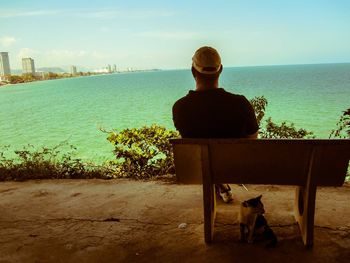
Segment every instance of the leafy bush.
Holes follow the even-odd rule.
[[[279,125],[275,124],[272,120],[270,116],[266,121],[266,126],[262,128],[259,132],[261,138],[293,138],[297,139],[304,138],[314,138],[313,133],[308,131],[304,129],[299,129],[295,128],[293,123],[289,124],[285,123],[287,122],[283,122]]]
[[[114,177],[114,170],[112,166],[107,165],[101,166],[97,166],[93,164],[84,163],[79,159],[73,158],[76,148],[72,146],[69,146],[70,150],[62,154],[59,149],[64,146],[64,144],[60,144],[52,148],[43,148],[36,150],[31,144],[21,150],[14,151],[16,157],[12,158],[6,157],[10,149],[9,146],[5,146],[0,151],[0,181],[12,180],[21,181],[32,179],[70,179],[93,178],[109,179]]]
[[[254,98],[250,100],[251,105],[252,105],[255,112],[256,118],[259,126],[260,128],[261,122],[262,120],[265,115],[265,111],[268,104],[268,103],[267,99],[263,96],[259,96],[261,97],[254,97]]]
[[[297,129],[293,123],[289,124],[283,122],[279,125],[273,122],[271,116],[265,120],[265,126],[262,126],[261,122],[265,115],[265,111],[268,104],[267,99],[263,96],[253,98],[250,102],[253,106],[259,127],[260,127],[259,132],[260,138],[293,138],[297,139],[304,138],[314,138],[313,133],[304,129]]]
[[[343,112],[343,113],[340,118],[340,119],[337,124],[337,128],[331,132],[329,138],[350,138],[350,108]],[[349,163],[348,174],[346,180],[349,181],[350,181],[350,165]]]
[[[330,137],[331,138],[350,138],[350,108],[343,112],[343,113],[340,118],[340,119],[337,124],[337,128],[331,132]]]
[[[117,167],[118,176],[138,178],[149,178],[160,175],[164,175],[170,173],[174,173],[172,146],[169,142],[169,138],[179,137],[179,133],[157,125],[153,125],[149,127],[136,128],[123,130],[120,132],[113,131],[109,133],[108,140],[115,145],[114,152],[116,156],[116,160],[114,163]]]

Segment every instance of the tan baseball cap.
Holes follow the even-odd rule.
[[[197,50],[192,58],[192,66],[199,72],[203,74],[214,74],[220,71],[221,67],[221,59],[219,54],[216,49],[207,46],[203,46]]]

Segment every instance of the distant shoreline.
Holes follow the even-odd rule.
[[[132,73],[149,72],[156,72],[163,71],[160,69],[151,69],[149,70],[139,70],[120,72],[103,73],[99,73],[91,72],[83,73],[83,75],[79,75],[73,76],[72,75],[68,76],[63,76],[59,75],[59,77],[50,79],[33,79],[32,81],[28,81],[16,83],[10,83],[0,82],[0,88],[3,88],[16,85],[26,84],[30,83],[47,81],[65,79],[74,79],[83,77],[102,76],[107,75],[126,74]],[[17,75],[11,75],[14,76],[19,76]]]
[[[86,72],[82,74],[91,74],[89,75],[84,75],[70,76],[64,77],[66,76],[50,79],[41,79],[24,82],[18,83],[10,83],[2,84],[5,82],[0,82],[0,88],[2,88],[19,85],[37,82],[56,80],[63,79],[67,79],[96,76],[112,75],[121,74],[137,73],[146,72],[172,71],[181,71],[190,70],[190,68],[174,68],[172,69],[154,69],[142,70],[126,71],[107,73]],[[269,65],[260,65],[238,66],[224,66],[224,69],[233,69],[231,68],[239,69],[260,68],[283,67],[295,67],[306,66],[304,67],[313,66],[326,66],[333,65],[337,66],[344,65],[349,65],[350,62],[328,63],[322,63],[300,64],[291,64]],[[12,76],[18,76],[17,74]],[[67,72],[63,74],[68,74]]]

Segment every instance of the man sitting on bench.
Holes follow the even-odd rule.
[[[192,58],[192,74],[196,82],[196,86],[195,90],[190,90],[188,94],[175,103],[172,110],[174,125],[183,138],[249,138],[256,139],[258,134],[259,129],[253,108],[248,100],[242,95],[233,94],[224,90],[223,88],[219,88],[219,78],[223,69],[220,56],[216,50],[211,47],[205,46],[198,49]],[[231,202],[233,199],[229,184],[216,185],[217,190],[225,203]]]

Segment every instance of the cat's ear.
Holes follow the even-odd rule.
[[[261,200],[262,196],[263,195],[260,195],[256,198],[259,200]]]

